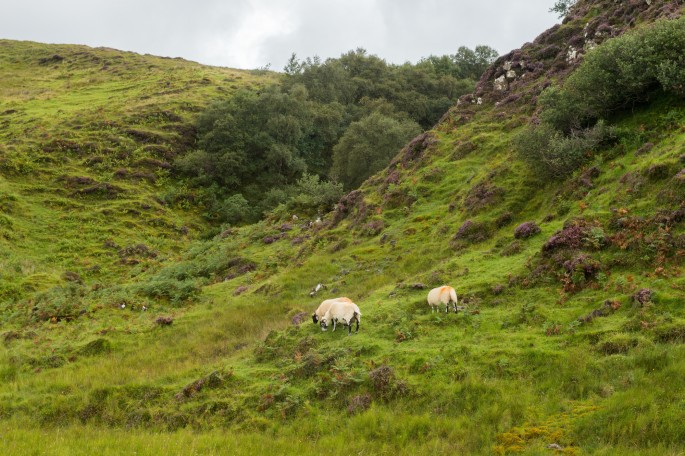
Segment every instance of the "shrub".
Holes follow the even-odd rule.
[[[596,149],[617,137],[616,131],[606,126],[600,121],[620,110],[648,100],[657,89],[685,97],[685,59],[681,50],[685,47],[685,17],[677,20],[657,22],[653,25],[608,41],[587,53],[582,64],[566,81],[563,87],[549,87],[539,97],[541,125],[526,130],[517,137],[514,144],[521,158],[528,162],[547,179],[563,178],[577,169],[588,160]]]
[[[556,250],[565,248],[572,249],[577,249],[586,246],[592,246],[590,239],[592,231],[594,227],[585,220],[580,219],[576,220],[572,220],[566,223],[563,229],[555,233],[543,246],[542,251],[548,253]]]
[[[472,243],[476,243],[484,241],[490,238],[492,234],[489,225],[483,222],[475,222],[471,220],[467,220],[459,228],[453,239],[455,241],[464,241]]]
[[[528,221],[523,223],[516,227],[514,234],[515,239],[526,239],[535,235],[541,232],[540,227],[536,223],[532,221]]]
[[[365,236],[373,237],[379,234],[384,229],[384,224],[382,220],[372,220],[361,227],[360,233]]]
[[[44,321],[49,320],[53,322],[64,320],[69,321],[74,319],[83,313],[83,299],[86,293],[86,289],[80,284],[73,282],[69,282],[66,286],[53,288],[36,296],[34,305],[31,316],[34,321]]]
[[[540,102],[543,107],[542,121],[565,133],[584,127],[590,122],[608,115],[617,110],[648,99],[654,87],[681,96],[685,95],[685,74],[682,50],[685,46],[685,18],[671,21],[660,21],[649,27],[609,40],[588,53],[579,68],[568,79],[562,89],[548,89],[540,96]]]
[[[218,207],[218,216],[220,220],[233,224],[250,219],[251,215],[253,214],[252,207],[242,194],[235,194],[225,199]]]
[[[363,412],[369,408],[371,404],[372,400],[371,396],[367,393],[366,394],[358,395],[353,397],[349,400],[349,404],[347,410],[348,414],[352,415]]]
[[[180,400],[191,397],[202,391],[204,389],[215,389],[220,387],[224,384],[226,380],[222,372],[214,371],[207,376],[199,379],[187,385],[175,396],[177,400]],[[225,376],[230,378],[232,376],[232,372],[230,372]]]
[[[163,299],[174,305],[179,305],[194,299],[200,294],[200,289],[198,285],[195,281],[191,280],[154,279],[138,285],[138,289],[141,294],[153,299]]]
[[[583,253],[568,260],[563,263],[563,268],[565,271],[565,277],[561,280],[565,282],[565,289],[568,291],[572,291],[583,286],[585,284],[596,279],[598,274],[601,270],[601,264],[596,260]]]
[[[388,400],[407,392],[407,385],[402,381],[397,380],[394,369],[391,366],[383,365],[369,372],[369,379],[375,396],[381,400]]]
[[[643,306],[651,302],[653,297],[653,293],[650,289],[644,288],[646,289],[641,289],[635,293],[632,297],[633,302],[635,302],[639,306]]]
[[[513,241],[512,243],[502,249],[501,254],[503,256],[511,256],[515,255],[519,253],[523,250],[523,246],[521,242],[519,241]]]
[[[498,217],[495,221],[495,225],[497,228],[501,228],[507,225],[513,221],[513,215],[510,211],[506,211]]]
[[[504,195],[505,191],[499,187],[486,180],[473,186],[468,192],[464,200],[464,205],[468,211],[474,213],[484,208],[498,203]]]
[[[156,324],[161,327],[165,326],[169,326],[173,324],[174,319],[170,316],[159,316],[155,321]]]
[[[566,134],[545,123],[535,127],[525,130],[514,139],[514,146],[521,158],[528,162],[543,180],[547,180],[564,178],[579,168],[591,158],[594,151],[602,146],[609,145],[618,139],[617,130],[600,121],[594,127],[576,131]]]
[[[339,183],[321,180],[318,175],[305,173],[297,182],[294,188],[296,195],[286,202],[287,209],[302,211],[312,213],[322,210],[327,212],[339,200],[343,194],[343,185]]]

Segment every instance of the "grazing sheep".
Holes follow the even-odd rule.
[[[433,289],[428,293],[427,300],[433,312],[437,307],[439,313],[439,306],[442,302],[446,307],[446,314],[449,310],[449,305],[452,301],[455,314],[458,310],[457,303],[457,296],[455,290],[450,286],[441,286]]]
[[[326,331],[329,324],[333,321],[333,332],[336,328],[337,322],[341,322],[343,325],[348,327],[348,335],[351,334],[351,324],[356,321],[356,328],[355,332],[358,332],[359,328],[361,313],[359,307],[352,302],[344,301],[334,301],[328,310],[322,318],[320,324],[323,331]]]
[[[318,323],[328,310],[333,302],[339,301],[348,302],[353,302],[349,298],[345,297],[340,297],[331,299],[324,300],[317,309],[312,316],[313,322],[314,324]]]

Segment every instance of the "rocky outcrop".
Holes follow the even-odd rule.
[[[538,94],[553,81],[564,77],[580,64],[585,54],[609,38],[618,36],[644,21],[652,21],[662,18],[676,18],[682,14],[683,5],[679,2],[654,2],[650,0],[607,0],[599,1],[580,0],[571,9],[562,24],[556,25],[540,35],[531,43],[526,43],[520,48],[498,58],[482,76],[473,95],[468,98],[471,104],[505,104],[521,99],[534,102]]]

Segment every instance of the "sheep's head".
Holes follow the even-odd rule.
[[[318,321],[318,317],[315,312],[314,314],[312,314],[313,323],[316,324]]]
[[[320,324],[322,331],[327,331],[328,324],[325,318],[323,318],[320,320]]]

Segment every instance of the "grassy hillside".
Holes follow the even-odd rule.
[[[109,284],[119,282],[184,248],[187,242],[206,228],[198,215],[202,212],[186,194],[185,204],[171,204],[179,197],[178,184],[169,180],[170,161],[192,147],[195,140],[194,121],[198,111],[204,109],[211,99],[228,96],[238,88],[264,85],[273,78],[242,71],[205,67],[191,62],[78,46],[51,46],[26,42],[0,41],[0,189],[0,265],[0,299],[6,302],[16,301],[67,283]]]
[[[386,169],[343,198],[322,222],[274,218],[242,228],[230,228],[208,240],[188,239],[203,228],[195,210],[172,210],[153,201],[170,177],[156,170],[154,183],[115,177],[118,167],[138,169],[136,151],[163,160],[146,148],[141,132],[163,138],[151,143],[182,154],[182,135],[176,127],[193,117],[180,100],[189,97],[199,107],[229,71],[122,53],[124,59],[177,67],[185,93],[171,100],[154,96],[165,70],[143,92],[151,97],[123,103],[100,101],[114,124],[109,130],[80,116],[44,119],[49,133],[79,145],[45,151],[52,138],[17,134],[38,127],[51,103],[21,101],[21,90],[11,89],[15,106],[2,106],[3,120],[33,106],[23,121],[8,124],[16,133],[2,142],[3,234],[10,253],[3,271],[5,329],[0,354],[0,426],[5,454],[175,453],[382,454],[679,454],[684,450],[685,322],[683,151],[685,147],[685,101],[672,94],[655,92],[649,101],[615,113],[609,121],[620,133],[616,141],[593,154],[585,166],[563,181],[544,180],[514,152],[514,140],[538,113],[537,96],[550,81],[563,81],[583,60],[569,58],[569,45],[578,50],[659,18],[680,15],[676,2],[581,2],[564,23],[494,63],[472,98],[466,96],[434,129],[410,142]],[[309,318],[321,299],[343,295],[353,298],[363,312],[360,334],[322,332]],[[431,313],[424,300],[428,289],[446,283],[454,285],[466,310],[457,314]],[[76,300],[80,305],[72,318],[30,318],[32,314]],[[123,189],[110,200],[111,187],[78,194],[97,183],[69,187],[64,176],[84,176]],[[173,111],[181,120],[158,116],[153,125],[130,120],[155,99],[154,112]],[[132,155],[101,169],[84,163],[90,155],[108,157],[129,149]],[[38,292],[67,279],[66,270],[79,274],[72,291]],[[151,204],[167,224],[154,224],[136,205]],[[3,46],[36,46],[31,62],[55,52],[43,46],[3,42]],[[117,79],[107,77],[96,99],[104,100]],[[78,155],[89,141],[107,150]],[[144,249],[124,249],[142,243],[160,253],[153,257]],[[210,83],[196,85],[196,72],[204,72]],[[34,69],[13,62],[37,79],[42,73]],[[18,79],[2,76],[2,91]],[[310,289],[320,282],[327,287],[310,297]],[[142,141],[140,147],[125,149],[126,141]],[[59,79],[47,76],[43,84],[52,87]],[[35,271],[21,269],[26,256]],[[110,238],[120,250],[102,247]],[[174,229],[189,225],[188,235]],[[584,35],[593,23],[594,35]],[[99,264],[100,272],[85,272]]]

